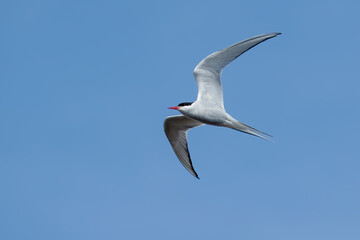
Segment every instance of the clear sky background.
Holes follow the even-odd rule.
[[[50,1],[46,0],[6,1],[0,3],[0,235],[0,239],[56,240],[65,239],[285,239],[360,239],[360,170],[359,136],[360,128],[359,1],[264,1]],[[196,99],[197,87],[192,72],[197,63],[209,54],[252,36],[269,32],[280,32],[284,34],[258,45],[229,65],[223,73],[224,98],[227,111],[237,119],[274,136],[274,141],[270,142],[229,129],[204,126],[189,131],[189,148],[200,181],[190,175],[177,159],[163,132],[163,119],[178,112],[166,108]]]

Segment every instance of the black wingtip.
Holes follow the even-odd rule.
[[[191,173],[192,175],[198,179],[200,179],[198,175],[193,168],[193,173]]]
[[[282,34],[283,33],[277,32],[271,32],[273,33],[262,34],[265,35],[272,35],[272,36],[268,38],[272,38]],[[261,36],[261,35],[260,34],[260,36]]]
[[[274,32],[270,34],[273,34],[273,36],[269,38],[275,37],[282,34],[283,33],[277,32]]]

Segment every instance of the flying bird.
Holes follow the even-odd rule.
[[[281,33],[269,33],[253,37],[237,43],[222,50],[216,52],[208,56],[197,65],[194,70],[194,74],[198,87],[198,94],[196,102],[183,102],[174,107],[169,107],[169,109],[177,110],[183,115],[169,116],[164,121],[164,131],[176,155],[186,169],[195,177],[199,178],[193,167],[188,148],[187,139],[187,131],[191,129],[205,124],[230,128],[265,139],[272,136],[255,129],[238,121],[227,113],[224,107],[223,98],[223,92],[220,78],[222,71],[227,65],[249,49],[266,40],[275,37]]]

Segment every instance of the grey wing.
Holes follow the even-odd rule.
[[[198,88],[198,96],[197,100],[202,101],[209,101],[221,107],[224,107],[223,100],[223,93],[220,78],[222,70],[231,62],[248,50],[260,43],[266,40],[275,37],[281,33],[269,33],[267,34],[259,35],[237,43],[229,47],[222,50],[216,52],[208,56],[199,63],[194,70],[194,75],[197,82]]]
[[[197,121],[191,118],[181,115],[171,116],[166,118],[164,122],[164,130],[167,137],[175,153],[182,164],[192,175],[198,178],[198,176],[193,167],[192,163],[188,149],[187,138],[187,131],[192,128],[203,125],[203,123]]]

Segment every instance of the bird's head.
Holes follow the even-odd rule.
[[[185,110],[190,106],[191,106],[193,102],[184,102],[179,104],[178,105],[178,106],[173,107],[169,107],[169,109],[180,110],[178,111]]]

